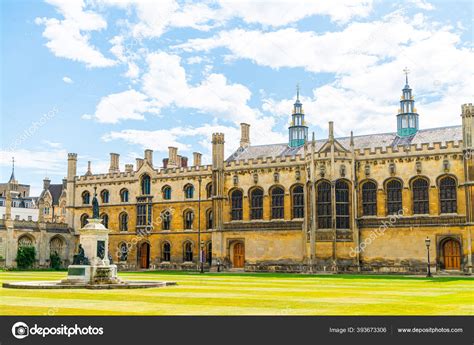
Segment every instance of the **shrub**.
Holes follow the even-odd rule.
[[[32,246],[23,246],[18,248],[17,255],[16,259],[18,268],[25,269],[27,269],[32,268],[34,263],[35,263],[36,252],[34,247]]]
[[[59,270],[61,267],[61,259],[57,252],[55,252],[50,254],[50,267],[55,270]]]

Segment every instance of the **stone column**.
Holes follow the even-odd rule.
[[[74,228],[74,223],[75,213],[74,215],[75,207],[75,180],[77,173],[77,153],[69,153],[68,156],[67,184],[67,198],[66,215],[67,223],[70,228]]]
[[[468,244],[467,267],[467,271],[472,274],[473,269],[472,235],[472,230],[474,227],[474,122],[473,118],[474,110],[472,103],[462,105],[462,113],[461,115],[462,119],[463,141],[463,155],[465,179],[464,188],[466,200],[466,226]]]
[[[212,172],[213,194],[212,200],[214,220],[212,237],[213,249],[215,251],[215,255],[213,255],[213,266],[217,265],[217,260],[220,260],[221,264],[224,263],[225,253],[225,244],[223,240],[223,224],[224,200],[225,200],[224,189],[224,134],[220,133],[214,133],[212,136]]]

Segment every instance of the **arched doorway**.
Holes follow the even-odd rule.
[[[233,268],[244,268],[245,256],[245,251],[244,244],[240,242],[234,244],[233,249]]]
[[[148,242],[144,242],[140,245],[139,249],[138,258],[140,268],[147,269],[149,268],[150,248],[150,246]]]
[[[449,239],[443,243],[444,266],[446,270],[461,270],[461,251],[459,242],[453,239]]]

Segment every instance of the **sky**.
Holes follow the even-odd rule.
[[[12,157],[15,157],[15,174],[18,182],[32,185],[32,195],[39,195],[45,175],[57,184],[66,176],[67,152],[78,153],[78,175],[86,173],[87,161],[91,161],[93,174],[108,172],[110,152],[120,153],[120,168],[142,156],[144,149],[154,149],[154,161],[157,167],[167,154],[169,146],[175,146],[192,161],[192,152],[203,152],[203,163],[210,164],[212,132],[223,132],[226,138],[225,151],[228,156],[239,146],[241,122],[250,123],[251,145],[287,142],[289,121],[298,83],[309,129],[318,139],[327,137],[328,121],[334,121],[336,136],[357,135],[396,131],[396,115],[405,78],[403,71],[407,66],[422,129],[460,124],[461,105],[474,101],[473,3],[469,1],[432,1],[424,0],[400,1],[353,0],[247,1],[56,0],[36,1],[1,0],[1,118],[0,181],[7,181],[11,173]]]

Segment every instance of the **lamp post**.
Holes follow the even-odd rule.
[[[203,268],[204,260],[204,241],[201,241],[200,244],[200,273],[204,273],[204,266]]]
[[[429,249],[431,241],[428,237],[426,237],[425,242],[427,249],[427,277],[432,277],[432,275],[430,269],[430,254]]]
[[[202,257],[203,251],[202,253],[201,233],[201,190],[202,180],[201,176],[199,176],[198,181],[198,237],[199,255],[200,273],[204,273],[203,268]]]

